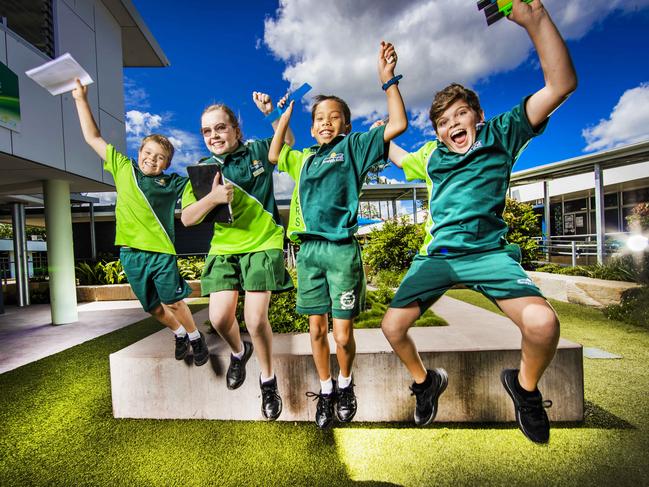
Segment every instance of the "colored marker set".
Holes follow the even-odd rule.
[[[491,25],[502,18],[510,15],[512,10],[512,0],[478,0],[477,4],[478,10],[484,10],[487,23],[487,25]],[[522,0],[530,4],[533,0]]]

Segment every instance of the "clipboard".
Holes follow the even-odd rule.
[[[221,185],[223,182],[223,175],[219,164],[197,164],[195,165],[187,166],[187,172],[195,195],[197,199],[201,199],[211,191],[214,178],[218,176]],[[203,221],[219,223],[232,223],[233,219],[230,205],[225,203],[216,206],[204,217]]]

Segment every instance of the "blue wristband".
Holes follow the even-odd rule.
[[[384,91],[394,84],[398,84],[399,80],[403,78],[403,75],[397,75],[392,78],[382,85],[382,88]]]

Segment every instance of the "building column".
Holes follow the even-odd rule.
[[[550,262],[551,248],[550,249],[551,229],[551,207],[550,194],[549,181],[544,179],[543,184],[544,212],[545,229],[546,249],[546,258],[547,262]]]
[[[94,203],[90,201],[89,206],[90,228],[91,257],[91,258],[94,263],[97,259],[96,241],[95,226],[95,222]]]
[[[594,164],[595,209],[596,223],[597,260],[598,264],[604,264],[605,246],[605,230],[604,207],[604,195],[603,172],[599,164]]]
[[[25,211],[23,203],[12,203],[12,210],[13,243],[14,249],[14,276],[16,280],[16,286],[17,306],[21,307],[30,305],[27,253],[25,225]]]
[[[413,220],[414,224],[417,224],[418,223],[417,218],[417,207],[416,192],[416,188],[413,188],[412,192],[413,192],[412,200],[413,202]]]
[[[61,180],[46,180],[43,185],[47,242],[49,285],[51,304],[52,324],[56,325],[70,323],[78,321],[74,254],[73,249],[73,235],[72,230],[69,182]]]
[[[397,204],[395,199],[392,200],[392,205],[393,217],[396,221],[398,217],[397,210]]]

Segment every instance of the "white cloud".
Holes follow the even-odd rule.
[[[93,192],[84,194],[90,197],[94,197],[100,199],[98,205],[114,205],[116,201],[117,193],[115,192],[102,192],[92,193]]]
[[[585,152],[612,148],[649,139],[649,83],[643,83],[637,87],[626,91],[621,97],[607,120],[601,120],[596,126],[583,129],[582,134],[588,145],[584,148]]]
[[[335,93],[349,103],[354,117],[369,120],[383,116],[386,109],[376,70],[379,42],[383,39],[394,43],[399,54],[399,63],[395,72],[405,74],[400,86],[406,105],[414,116],[413,126],[426,130],[425,115],[435,92],[454,80],[470,86],[492,74],[513,69],[527,59],[532,45],[523,29],[505,20],[487,28],[483,14],[476,9],[475,2],[459,2],[455,0],[331,0],[327,2],[327,15],[313,15],[322,9],[321,0],[282,0],[275,16],[265,20],[264,41],[273,54],[287,64],[283,74],[294,88],[307,81],[315,88],[311,93]],[[615,9],[630,12],[649,5],[649,0],[545,0],[545,4],[566,39],[578,39]],[[538,86],[529,89],[539,88],[543,82],[540,72]]]
[[[130,135],[137,137],[142,137],[151,133],[161,125],[162,121],[162,117],[156,114],[152,114],[148,112],[143,112],[136,110],[129,110],[126,114],[126,130],[127,136]]]
[[[287,173],[275,171],[273,174],[274,192],[276,199],[290,199],[292,195],[295,184],[291,177]]]
[[[145,109],[150,107],[148,93],[144,89],[138,86],[135,81],[124,75],[124,102],[126,107],[129,108]]]

